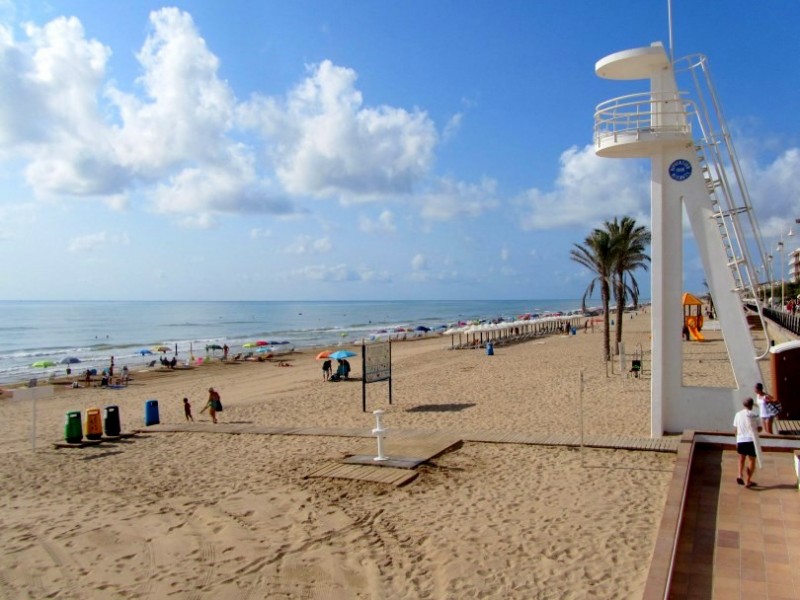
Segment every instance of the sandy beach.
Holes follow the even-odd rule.
[[[55,450],[53,442],[63,437],[65,412],[113,404],[119,406],[124,431],[142,427],[145,400],[158,399],[161,423],[183,423],[182,397],[189,397],[197,421],[209,422],[200,412],[211,385],[220,392],[224,408],[219,421],[295,427],[368,428],[375,425],[371,410],[384,408],[386,428],[404,430],[580,433],[581,421],[587,434],[649,437],[649,314],[626,315],[624,342],[629,353],[640,345],[645,349],[645,374],[640,380],[609,372],[601,357],[602,336],[598,330],[497,347],[493,357],[480,350],[450,350],[449,336],[393,344],[393,403],[390,407],[386,383],[368,385],[368,413],[361,412],[361,382],[324,382],[316,352],[293,353],[284,368],[275,363],[214,363],[190,370],[136,372],[127,389],[59,389],[54,397],[37,403],[37,452],[31,452],[31,403],[0,400],[2,467],[0,597],[11,598],[627,598],[641,595],[674,457],[665,453],[469,442],[421,467],[419,477],[404,487],[305,476],[365,443],[352,437],[236,435],[207,433],[152,433],[94,448]],[[686,384],[731,385],[733,375],[719,358],[726,353],[719,332],[709,331],[707,344],[692,343],[686,350]],[[360,375],[360,358],[352,359],[354,377]]]

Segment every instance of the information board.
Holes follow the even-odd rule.
[[[380,343],[375,343],[363,346],[364,366],[364,383],[370,383],[387,380],[391,378],[391,347],[390,342],[384,342]]]

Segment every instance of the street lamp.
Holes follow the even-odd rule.
[[[774,308],[774,273],[772,267],[773,255],[769,254],[767,257],[768,264],[767,269],[768,277],[770,285],[770,293],[769,304],[770,308]]]
[[[784,236],[782,228],[780,238],[780,239],[775,250],[781,255],[781,310],[785,310],[785,282],[786,262],[786,258],[784,250],[784,242],[783,240]],[[794,235],[790,225],[787,235],[789,237],[793,237]]]
[[[783,251],[784,247],[783,239],[783,234],[781,234],[781,240],[777,243],[776,251],[780,254],[781,258],[781,306],[781,310],[784,310],[785,304],[785,285],[784,283],[785,279],[784,275],[785,269],[785,255]]]

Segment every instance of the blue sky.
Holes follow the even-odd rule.
[[[5,258],[0,274],[0,299],[513,299],[580,298],[591,276],[568,258],[570,248],[606,219],[629,214],[649,226],[649,165],[644,161],[598,159],[591,148],[594,106],[613,97],[646,90],[647,83],[603,81],[594,74],[594,63],[611,52],[668,41],[667,0],[632,5],[621,0],[544,2],[190,1],[176,3],[0,0],[0,250]],[[716,7],[674,0],[674,55],[707,54],[763,232],[770,245],[800,214],[800,55],[795,44],[800,2],[779,0],[758,6],[738,0]],[[689,243],[685,261],[686,289],[702,292],[704,275]],[[649,295],[649,273],[638,276],[644,295]]]

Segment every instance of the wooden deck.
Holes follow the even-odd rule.
[[[680,440],[678,436],[658,439],[622,437],[577,436],[573,434],[529,434],[506,432],[466,432],[411,430],[388,430],[385,440],[384,453],[389,460],[376,462],[377,443],[371,429],[360,428],[276,427],[263,426],[250,423],[180,423],[153,425],[137,431],[151,433],[186,433],[190,432],[265,435],[295,435],[370,438],[370,442],[363,442],[353,451],[340,460],[330,462],[305,477],[338,478],[381,483],[400,486],[410,482],[417,476],[416,467],[425,462],[459,447],[464,442],[493,443],[600,448],[665,452],[677,452]]]
[[[394,430],[390,428],[387,432],[386,444],[395,444],[405,438],[439,435],[444,439],[453,438],[467,442],[490,443],[510,443],[517,444],[578,447],[582,445],[586,447],[664,452],[676,452],[681,436],[673,436],[653,439],[622,436],[602,436],[586,435],[582,441],[579,435],[564,433],[553,434],[547,433],[480,432],[420,430]],[[136,430],[141,433],[192,432],[241,434],[280,435],[300,435],[366,438],[374,438],[371,428],[272,427],[247,423],[221,423],[216,425],[209,423],[178,423],[154,425]],[[376,447],[373,440],[369,451],[361,454],[373,453]]]
[[[776,429],[777,433],[784,435],[800,435],[800,420],[781,420],[779,419],[775,421]]]
[[[418,472],[410,469],[397,468],[356,464],[347,464],[332,462],[306,476],[306,478],[317,477],[337,478],[388,484],[398,487],[408,483],[417,477]]]

